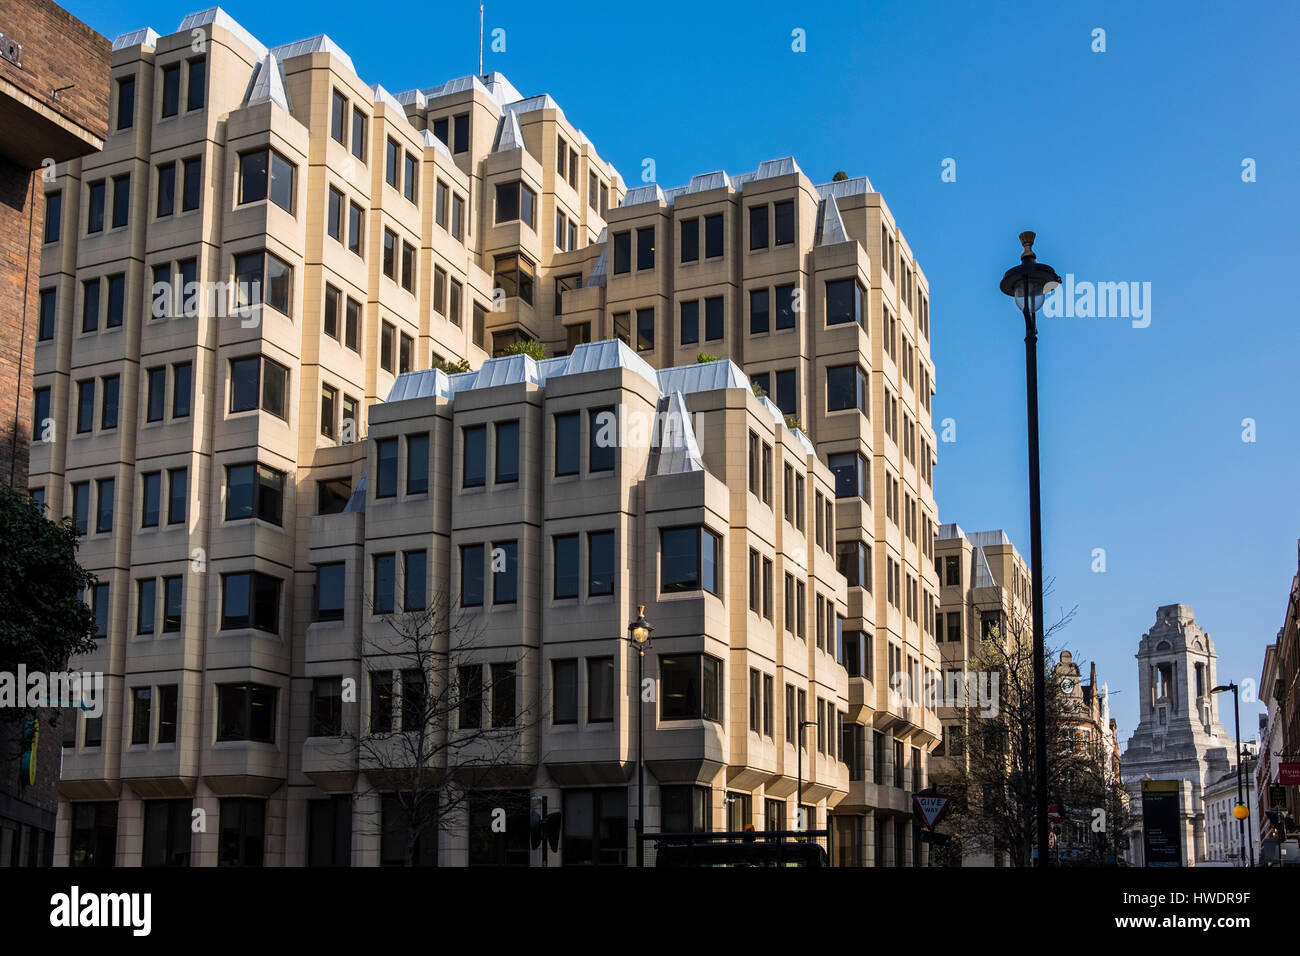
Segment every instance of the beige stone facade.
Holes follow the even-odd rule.
[[[636,806],[636,660],[625,637],[640,604],[656,630],[644,663],[659,696],[645,707],[646,830],[793,826],[799,708],[810,722],[801,767],[810,828],[830,828],[836,864],[924,865],[909,793],[926,785],[940,714],[890,684],[901,673],[915,689],[941,667],[936,535],[928,285],[885,202],[864,177],[815,186],[789,158],[738,176],[708,173],[675,190],[625,184],[549,96],[523,97],[498,73],[394,95],[360,81],[344,51],[324,36],[268,49],[221,11],[203,12],[166,37],[142,30],[114,43],[112,133],[102,154],[58,168],[67,231],[44,252],[41,283],[55,294],[55,335],[37,346],[36,387],[56,425],[54,441],[33,446],[30,483],[53,513],[85,516],[83,561],[100,575],[101,648],[84,666],[106,672],[110,703],[101,725],[82,719],[64,751],[56,862],[367,864],[396,861],[385,775],[337,741],[400,731],[401,667],[380,649],[391,629],[381,608],[447,597],[471,634],[487,692],[479,716],[513,739],[510,758],[422,855],[421,863],[541,862],[517,822],[543,798],[564,816],[563,846],[547,863],[629,863]],[[597,454],[592,413],[609,407],[622,425],[685,407],[690,439],[674,445],[630,436]],[[490,357],[523,338],[543,343],[553,358]],[[697,528],[694,579],[682,578],[684,529]],[[134,76],[132,124],[120,128],[122,82]],[[397,691],[376,695],[373,673],[391,667]],[[448,375],[433,366],[465,359],[474,372]],[[505,835],[481,822],[507,806]],[[250,300],[248,315],[216,314]]]

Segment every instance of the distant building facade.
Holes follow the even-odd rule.
[[[1211,692],[1217,681],[1217,655],[1209,635],[1196,623],[1192,608],[1181,603],[1159,607],[1153,627],[1140,639],[1138,652],[1139,724],[1129,740],[1123,757],[1124,779],[1133,813],[1130,837],[1130,862],[1144,866],[1141,780],[1181,780],[1181,839],[1184,866],[1208,859],[1205,789],[1231,770],[1233,739],[1220,724],[1217,699]]]

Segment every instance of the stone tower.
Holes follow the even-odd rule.
[[[1134,826],[1131,836],[1131,859],[1142,864],[1141,781],[1145,779],[1183,780],[1182,795],[1184,865],[1192,865],[1206,858],[1203,789],[1230,769],[1232,740],[1219,723],[1217,699],[1210,691],[1217,683],[1217,658],[1210,636],[1197,625],[1192,608],[1181,603],[1158,608],[1156,623],[1140,640],[1138,652],[1139,725],[1129,740],[1123,759],[1123,774],[1134,815]]]

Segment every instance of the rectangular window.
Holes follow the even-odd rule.
[[[460,598],[462,607],[481,607],[484,602],[484,546],[480,544],[460,546],[461,582]]]
[[[226,467],[226,521],[255,518],[280,526],[282,519],[284,473],[260,464],[250,464],[232,465]]]
[[[479,729],[482,725],[483,696],[482,691],[482,664],[463,665],[458,668],[458,716],[460,729]]]
[[[120,376],[114,375],[105,377],[101,381],[102,387],[100,417],[100,429],[116,429],[118,422]]]
[[[855,322],[865,327],[865,317],[864,312],[865,292],[861,284],[854,278],[826,281],[826,324],[831,325]]]
[[[654,308],[638,308],[636,312],[637,350],[642,351],[653,350],[655,341]]]
[[[651,227],[641,227],[636,230],[637,262],[637,271],[654,269],[655,261],[655,228]]]
[[[491,727],[514,727],[516,720],[516,664],[512,662],[494,662],[491,666]]]
[[[485,486],[486,478],[486,425],[480,425],[462,428],[462,488]]]
[[[402,245],[401,270],[401,285],[407,292],[414,292],[416,280],[416,248],[403,240]]]
[[[349,297],[346,302],[344,343],[350,350],[360,353],[359,336],[359,329],[361,321],[361,304],[355,300]]]
[[[106,314],[106,328],[113,328],[122,326],[125,313],[125,274],[118,274],[107,276],[108,292]]]
[[[376,440],[376,469],[375,492],[376,498],[384,498],[395,497],[397,492],[398,456],[398,442],[395,437]]]
[[[721,538],[707,528],[698,526],[661,529],[660,591],[664,593],[704,590],[719,595],[720,578],[718,565],[721,557]]]
[[[318,622],[343,621],[346,578],[345,562],[331,562],[315,566],[314,607],[314,620]]]
[[[115,498],[115,479],[102,479],[97,482],[97,506],[96,533],[110,533],[113,529]]]
[[[322,384],[321,389],[320,424],[320,431],[323,436],[332,440],[337,437],[337,426],[338,390],[331,386]]]
[[[402,332],[399,336],[398,355],[398,374],[404,374],[411,371],[414,358],[414,338]]]
[[[396,328],[390,323],[382,321],[380,333],[380,367],[391,374],[394,370],[394,355],[396,343]]]
[[[579,536],[575,534],[553,536],[553,598],[559,600],[577,598],[579,591]]]
[[[393,553],[373,555],[372,578],[372,613],[378,615],[393,613],[395,609],[396,559]]]
[[[406,491],[407,495],[427,493],[429,476],[429,433],[409,434],[406,440],[407,462],[407,480]]]
[[[184,523],[187,513],[188,493],[187,468],[168,469],[168,525]]]
[[[680,246],[681,252],[680,261],[683,263],[699,261],[699,218],[683,219],[680,223]]]
[[[760,334],[768,332],[770,319],[769,306],[769,290],[764,288],[750,290],[749,296],[750,311],[750,334]]]
[[[117,82],[117,117],[116,130],[122,130],[132,128],[134,123],[136,81],[134,75],[120,78]]]
[[[403,195],[410,202],[417,203],[418,187],[418,160],[410,153],[405,151],[403,166]]]
[[[50,243],[59,241],[61,234],[62,191],[54,191],[46,194],[45,201],[45,213],[43,233],[43,242]]]
[[[130,740],[131,745],[148,745],[150,739],[151,719],[152,689],[148,687],[138,687],[132,689],[132,697],[131,735]]]
[[[700,304],[698,300],[680,302],[680,314],[680,344],[685,345],[698,343],[700,331],[699,324],[699,308]]]
[[[87,233],[95,233],[103,231],[106,194],[106,184],[104,180],[89,183],[87,188],[88,192],[87,215]]]
[[[870,465],[866,458],[858,453],[835,453],[827,456],[827,465],[835,477],[836,499],[858,497],[870,502]]]
[[[173,215],[175,206],[176,165],[173,161],[157,167],[156,217],[161,218]]]
[[[519,422],[515,421],[495,423],[495,483],[517,482],[519,478]]]
[[[323,515],[343,513],[352,492],[351,482],[347,477],[329,480],[317,481],[317,513]]]
[[[614,234],[613,257],[614,274],[625,274],[631,272],[631,239],[632,235],[630,230]]]
[[[78,395],[76,429],[78,433],[88,433],[93,431],[94,425],[95,391],[95,381],[91,379],[77,383]]]
[[[142,474],[142,508],[141,527],[154,527],[158,526],[160,514],[161,488],[161,472],[155,472]]]
[[[399,145],[394,139],[388,138],[386,143],[385,160],[385,180],[387,184],[396,188],[399,184],[399,159],[401,152]]]
[[[341,92],[334,90],[332,94],[331,107],[331,137],[342,145],[346,143],[347,110],[348,102]]]
[[[578,696],[578,663],[576,659],[552,661],[552,724],[577,724]]]
[[[705,338],[709,341],[724,339],[724,301],[722,297],[712,297],[705,300]]]
[[[519,181],[497,184],[496,189],[495,224],[500,224],[517,221],[521,221],[531,228],[535,228],[535,215],[536,193],[530,188]]]
[[[349,203],[348,230],[348,249],[359,256],[363,256],[363,245],[364,211],[355,203]]]
[[[275,743],[276,713],[278,692],[276,688],[255,683],[218,684],[217,741],[255,741],[269,743]]]
[[[723,670],[723,661],[706,654],[688,654],[684,655],[661,655],[659,660],[661,697],[661,719],[666,720],[701,718],[721,722],[721,694]]]
[[[272,633],[279,633],[279,603],[281,584],[280,579],[257,572],[246,572],[221,575],[222,591],[221,630],[252,628]]]
[[[82,296],[82,333],[98,331],[100,315],[100,291],[101,283],[99,278],[83,281]]]
[[[458,194],[453,194],[451,208],[451,235],[460,242],[463,238],[464,220],[464,199]]]
[[[775,203],[775,246],[791,245],[794,241],[795,226],[794,205],[793,201],[784,201]]]
[[[453,124],[454,142],[453,152],[457,154],[469,151],[470,145],[470,117],[467,113],[454,116],[452,120]]]
[[[705,259],[723,256],[724,250],[723,227],[723,214],[717,214],[705,216]]]
[[[201,203],[202,184],[201,175],[201,159],[196,157],[182,160],[182,212],[195,210],[199,208]]]
[[[756,669],[750,668],[749,673],[749,728],[751,732],[759,733],[761,725],[761,694],[762,674]]]
[[[420,732],[426,729],[432,717],[429,706],[429,685],[424,670],[420,667],[401,669],[400,674],[402,700],[401,707],[401,729],[406,732]]]
[[[493,582],[493,604],[513,604],[517,602],[518,590],[518,548],[516,541],[492,542]]]
[[[367,135],[366,134],[368,117],[359,108],[354,106],[352,114],[351,149],[353,155],[364,163],[366,162]]]
[[[767,249],[769,245],[769,207],[765,204],[749,208],[749,247],[751,251],[756,250]]]
[[[148,578],[137,581],[137,612],[136,633],[140,635],[153,634],[155,630],[156,616],[156,609],[157,583],[155,578]]]
[[[342,732],[342,677],[320,677],[313,680],[311,702],[311,722],[309,736],[339,736]]]
[[[616,561],[614,532],[610,531],[588,532],[588,596],[612,595],[614,591],[614,580]]]
[[[162,72],[161,116],[165,118],[177,115],[179,111],[180,89],[180,64],[174,64],[163,67]]]
[[[206,60],[203,56],[187,61],[187,95],[186,110],[191,111],[203,108],[205,103],[206,81]]]
[[[159,716],[158,720],[157,743],[176,743],[176,738],[178,714],[178,685],[161,685],[157,690]],[[188,824],[185,831],[188,833]],[[185,844],[188,845],[188,837]],[[189,820],[187,815],[187,825]]]
[[[579,468],[581,423],[578,411],[554,415],[555,435],[554,443],[555,475],[560,476],[578,474]]]
[[[428,597],[428,575],[427,568],[428,558],[427,551],[422,550],[404,551],[403,560],[403,610],[408,611],[421,611],[427,609]]]
[[[869,417],[870,388],[868,375],[859,365],[834,366],[827,369],[827,411],[833,411],[856,409]]]

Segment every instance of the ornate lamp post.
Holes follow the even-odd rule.
[[[1018,236],[1024,248],[1020,264],[1008,270],[1000,282],[1001,291],[1014,299],[1023,314],[1025,326],[1029,485],[1031,538],[1035,734],[1038,866],[1048,866],[1049,825],[1048,821],[1045,660],[1042,598],[1043,590],[1039,461],[1039,439],[1036,348],[1037,338],[1036,316],[1046,296],[1061,284],[1060,276],[1050,266],[1038,262],[1032,248],[1036,233],[1025,231]]]
[[[636,842],[636,867],[643,867],[644,823],[644,760],[643,756],[644,736],[644,703],[641,696],[641,689],[644,678],[644,651],[650,646],[651,632],[655,629],[647,621],[644,614],[645,605],[638,605],[638,617],[628,625],[628,639],[632,648],[636,651],[638,664],[637,683],[633,693],[637,708],[637,742],[638,810],[635,824]]]
[[[1243,793],[1242,760],[1239,714],[1239,691],[1234,681],[1224,685],[1220,685],[1211,689],[1212,695],[1231,690],[1234,700],[1234,709],[1237,789],[1237,803],[1233,810],[1233,815],[1239,826],[1239,858],[1244,867],[1246,860],[1246,821],[1249,816],[1249,810],[1245,802]],[[1251,867],[1254,863],[1252,843],[1251,858]]]

